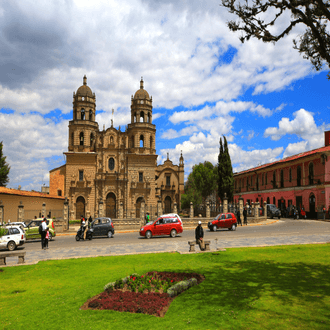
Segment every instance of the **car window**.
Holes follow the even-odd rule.
[[[225,219],[225,214],[222,214],[220,219]]]
[[[231,214],[227,214],[226,217],[228,219],[232,219],[232,215]]]

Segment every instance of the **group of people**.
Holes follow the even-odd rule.
[[[81,227],[82,237],[83,235],[82,240],[85,240],[87,231],[86,229],[87,227],[90,228],[91,223],[93,220],[91,216],[90,216],[88,220],[82,215],[81,216]]]
[[[41,235],[41,245],[43,250],[44,250],[48,249],[49,233],[49,226],[48,228],[46,221],[47,219],[44,215],[43,218],[41,225],[39,227],[39,231]]]
[[[243,210],[243,215],[244,225],[247,225],[247,213],[248,215],[247,209],[245,206]],[[237,224],[242,226],[242,222],[240,212],[240,210],[238,209],[236,214],[237,220]]]

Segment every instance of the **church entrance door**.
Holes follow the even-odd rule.
[[[165,214],[167,213],[171,213],[171,197],[167,196],[165,199]]]
[[[80,196],[79,196],[76,201],[76,219],[80,219],[81,216],[84,216],[85,218],[85,201],[84,197]]]
[[[109,193],[106,198],[106,217],[115,218],[116,218],[116,195],[115,197],[114,193]]]
[[[141,204],[144,200],[143,197],[139,197],[136,202],[136,218],[140,218],[140,214]]]

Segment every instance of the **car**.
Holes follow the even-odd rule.
[[[181,219],[178,217],[172,214],[166,214],[168,215],[163,215],[157,218],[158,219],[145,225],[140,229],[140,236],[144,236],[145,238],[149,239],[153,236],[159,236],[168,235],[174,238],[177,234],[179,234],[183,232],[183,227]]]
[[[91,223],[90,227],[88,230],[92,233],[91,237],[100,236],[106,236],[109,238],[113,237],[115,230],[111,218],[105,217],[95,218]]]
[[[10,222],[6,224],[6,226],[17,225],[22,226],[24,228],[28,227],[27,226],[25,222]]]
[[[237,224],[237,220],[235,215],[233,214],[235,213],[223,213],[216,216],[213,221],[208,222],[208,227],[210,230],[211,231],[217,231],[217,229],[222,228],[226,228],[229,230],[236,230]]]
[[[26,238],[27,240],[36,239],[41,239],[41,235],[39,233],[39,227],[43,220],[42,218],[36,218],[38,219],[31,220],[24,229],[26,234]],[[49,241],[51,241],[56,235],[56,233],[53,219],[46,219],[46,223],[49,229]]]
[[[180,222],[182,223],[182,221],[179,215],[175,213],[168,213],[170,214],[166,214],[159,216],[162,217],[177,217]]]
[[[266,204],[267,206],[267,218],[273,219],[273,217],[278,217],[279,220],[281,217],[281,213],[280,209],[275,206],[277,205],[271,204]]]
[[[10,252],[11,251],[15,250],[18,246],[24,245],[26,238],[25,232],[24,231],[20,226],[16,225],[12,225],[8,226],[0,227],[0,231],[1,235],[0,240],[0,248],[5,249],[3,248],[7,248]]]

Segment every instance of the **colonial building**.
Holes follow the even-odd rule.
[[[240,196],[244,199],[244,203],[258,202],[262,204],[265,200],[268,204],[276,204],[280,209],[284,209],[293,204],[301,209],[303,206],[309,217],[315,217],[317,212],[321,212],[324,208],[328,211],[330,204],[330,130],[325,133],[325,146],[317,149],[291,156],[275,162],[266,164],[244,171],[234,174],[234,201],[237,202]]]
[[[99,131],[99,124],[95,121],[96,107],[96,99],[95,95],[87,84],[87,79],[84,75],[82,86],[73,95],[73,119],[69,123],[69,132],[68,151],[64,153],[66,157],[66,164],[50,171],[50,194],[68,197],[70,205],[70,219],[78,219],[81,215],[88,216],[108,216],[113,218],[140,217],[140,210],[142,203],[144,207],[144,213],[148,211],[153,217],[156,213],[157,201],[161,201],[162,210],[167,213],[173,211],[174,204],[180,205],[181,195],[184,190],[184,163],[182,153],[178,165],[173,165],[169,158],[161,165],[157,166],[156,141],[156,127],[152,122],[152,98],[144,88],[142,78],[140,84],[140,88],[131,99],[131,123],[126,126],[125,131],[113,127],[113,120],[110,127]]]

